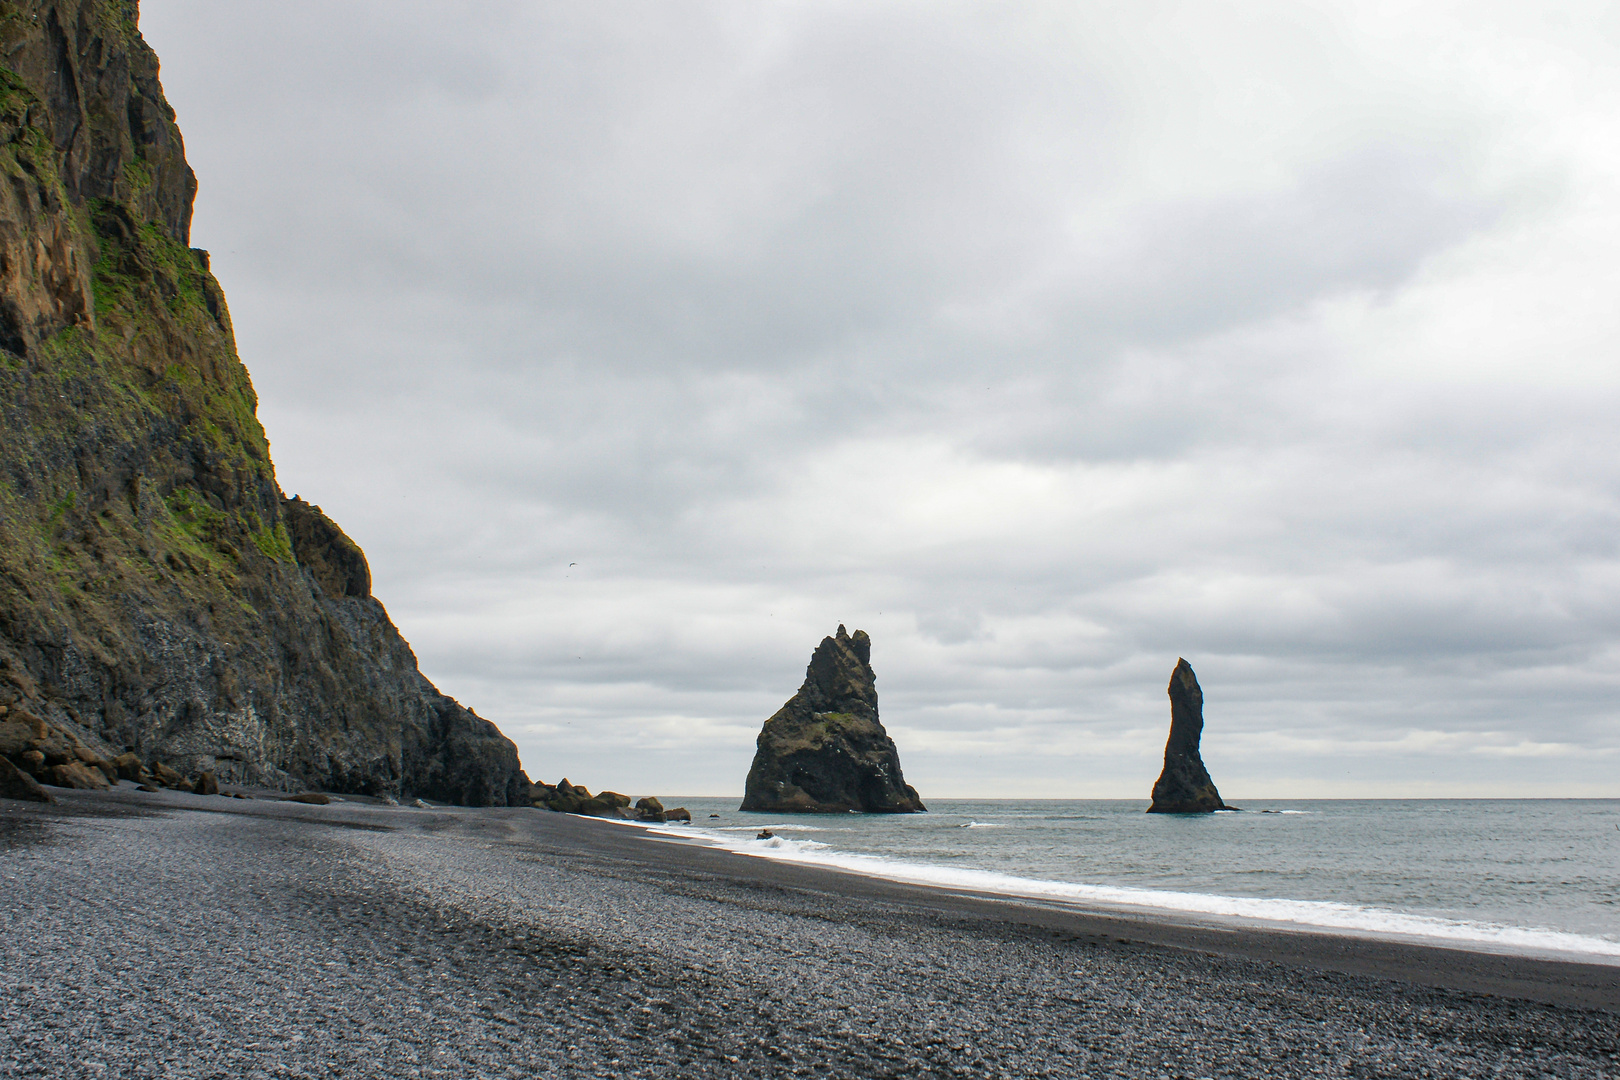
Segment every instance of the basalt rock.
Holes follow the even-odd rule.
[[[205,252],[188,246],[196,182],[158,78],[158,59],[138,32],[136,0],[8,0],[0,5],[0,351],[0,704],[5,720],[39,718],[66,736],[37,746],[50,768],[78,760],[70,747],[82,744],[101,761],[132,753],[187,776],[210,771],[223,783],[409,796],[473,805],[527,805],[530,791],[513,746],[493,725],[437,691],[375,597],[362,550],[317,506],[284,495],[276,479],[252,384],[237,352],[228,307]]]
[[[908,813],[926,810],[915,790],[904,781],[895,744],[880,724],[868,634],[858,629],[852,637],[841,624],[835,636],[824,638],[813,654],[802,687],[763,725],[740,809],[747,811]]]
[[[56,802],[55,798],[28,773],[19,768],[7,759],[0,757],[0,798],[4,798],[47,803]]]
[[[58,787],[91,790],[106,790],[112,785],[101,770],[80,762],[75,761],[64,764],[52,766],[47,770],[47,782]]]
[[[1193,670],[1185,660],[1179,659],[1168,686],[1172,717],[1162,773],[1153,788],[1149,813],[1203,813],[1232,808],[1224,804],[1200,756],[1200,745],[1203,726],[1203,695]]]

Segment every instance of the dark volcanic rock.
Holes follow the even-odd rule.
[[[56,799],[48,792],[30,775],[17,767],[4,757],[0,757],[0,798],[4,798],[51,803]]]
[[[74,760],[65,747],[82,744],[102,760],[131,752],[187,775],[212,771],[222,783],[412,796],[473,805],[527,805],[529,788],[513,745],[492,725],[436,690],[372,593],[362,549],[314,505],[284,495],[277,482],[252,383],[239,358],[225,297],[204,253],[187,246],[196,182],[158,78],[158,59],[139,34],[135,0],[12,0],[0,6],[0,224],[0,704],[7,718],[38,717],[72,738],[37,746],[51,768]]]
[[[1203,695],[1192,668],[1185,660],[1179,658],[1171,677],[1168,690],[1171,702],[1172,720],[1165,752],[1164,768],[1152,791],[1151,813],[1202,813],[1231,808],[1224,804],[1201,759],[1200,744],[1203,725]]]
[[[896,748],[879,721],[875,677],[870,664],[870,638],[860,629],[851,637],[840,624],[836,636],[825,638],[813,653],[802,688],[762,727],[741,810],[779,812],[838,812],[851,810],[881,813],[921,812],[926,809],[913,789],[904,782]]]
[[[64,764],[52,766],[47,770],[48,782],[57,787],[91,790],[104,790],[112,786],[101,770],[76,761]]]

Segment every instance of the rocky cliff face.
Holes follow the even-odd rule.
[[[276,480],[247,372],[238,358],[225,298],[202,251],[187,246],[195,180],[158,80],[158,60],[138,33],[134,0],[5,0],[0,3],[0,487],[0,709],[41,719],[67,739],[108,760],[127,750],[189,773],[213,771],[222,781],[420,796],[475,805],[526,803],[529,789],[513,745],[496,728],[435,690],[371,592],[364,554],[319,508],[283,495]]]
[[[1150,813],[1201,813],[1227,809],[1209,775],[1200,754],[1203,696],[1195,674],[1185,659],[1179,659],[1168,686],[1172,715],[1171,728],[1166,747],[1163,772],[1153,787]]]
[[[914,789],[904,782],[895,745],[880,723],[868,634],[859,630],[851,637],[841,624],[835,637],[825,637],[812,656],[803,686],[763,725],[740,809],[776,812],[839,812],[853,810],[878,813],[924,812],[925,808]]]

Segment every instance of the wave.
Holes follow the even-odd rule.
[[[1407,913],[1342,902],[1231,896],[1123,886],[1098,885],[1029,878],[983,870],[904,861],[885,856],[843,852],[823,843],[775,836],[767,840],[746,840],[714,830],[670,828],[646,826],[653,833],[703,842],[749,855],[831,868],[903,883],[1122,912],[1149,912],[1237,921],[1250,925],[1295,927],[1498,951],[1573,954],[1620,963],[1620,941],[1541,927],[1528,927]]]
[[[961,828],[1002,828],[1006,826],[999,823],[984,822],[984,823],[972,820],[959,826]]]

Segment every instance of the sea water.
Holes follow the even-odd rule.
[[[665,803],[688,807],[693,824],[654,829],[762,857],[825,865],[896,880],[1101,910],[1150,911],[1174,917],[1315,929],[1517,952],[1578,955],[1583,959],[1620,964],[1620,800],[1246,801],[1242,813],[1149,816],[1137,800],[931,800],[926,815],[780,815],[739,812],[737,799],[695,798]]]

